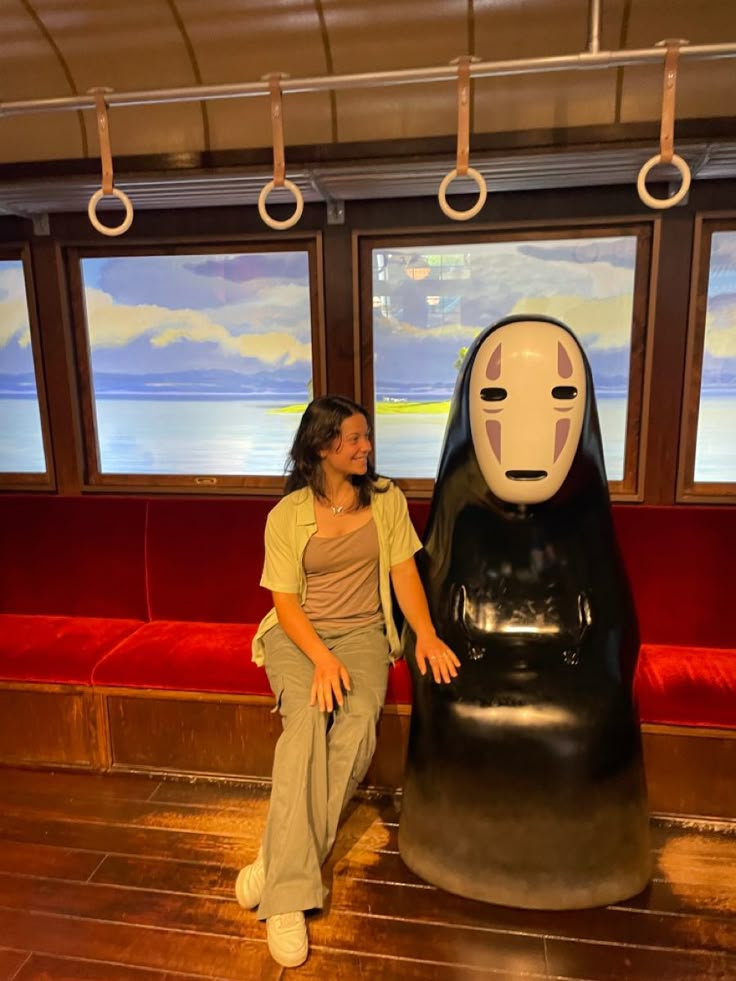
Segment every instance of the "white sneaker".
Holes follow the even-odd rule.
[[[278,914],[267,918],[267,933],[268,947],[272,957],[280,965],[286,967],[296,967],[302,964],[307,959],[308,951],[308,943],[307,930],[304,915],[301,911],[283,914]]]
[[[259,849],[258,854],[254,862],[240,870],[235,885],[235,892],[238,903],[245,909],[252,909],[260,903],[265,883],[265,871],[261,849]]]

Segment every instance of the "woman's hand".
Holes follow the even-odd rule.
[[[438,636],[434,634],[429,636],[417,637],[415,649],[415,657],[420,673],[425,676],[428,664],[436,683],[450,683],[453,677],[457,677],[457,670],[460,666],[460,661],[456,656]]]
[[[333,712],[333,695],[338,706],[343,707],[343,687],[348,693],[351,689],[351,681],[348,671],[339,659],[331,653],[327,653],[314,662],[315,668],[312,686],[310,694],[310,707],[318,703],[320,711]]]

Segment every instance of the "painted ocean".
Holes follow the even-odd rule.
[[[268,399],[201,400],[104,398],[97,401],[97,421],[102,469],[103,473],[195,474],[282,474],[288,449],[299,419],[299,414],[274,411],[295,400],[281,396]],[[446,419],[441,413],[388,413],[376,416],[377,470],[390,476],[433,477],[437,467]],[[736,481],[736,397],[718,396],[704,397],[701,408],[695,479],[702,481]],[[43,472],[39,412],[35,400],[0,398],[0,469],[4,472]],[[608,397],[598,401],[609,480],[622,478],[626,399]]]

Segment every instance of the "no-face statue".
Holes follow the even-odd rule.
[[[462,661],[457,680],[442,686],[416,672],[412,631],[405,629],[404,646],[414,682],[414,701],[398,842],[404,862],[423,878],[452,892],[490,902],[527,908],[566,909],[610,904],[641,892],[649,878],[648,817],[639,728],[630,696],[639,639],[628,585],[614,537],[591,372],[581,347],[567,327],[545,317],[507,318],[480,334],[467,354],[453,398],[420,565],[436,630]]]

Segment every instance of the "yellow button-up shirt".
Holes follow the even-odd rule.
[[[313,491],[306,486],[284,497],[268,514],[265,533],[265,561],[260,586],[275,592],[299,594],[301,605],[306,601],[307,582],[302,559],[308,542],[317,529]],[[423,546],[410,520],[405,496],[395,484],[388,482],[388,490],[384,493],[373,493],[371,508],[379,539],[379,594],[385,622],[391,660],[399,656],[400,642],[393,616],[389,573],[392,568],[414,555]],[[273,607],[260,623],[252,644],[253,662],[263,665],[265,650],[262,637],[279,621]]]

